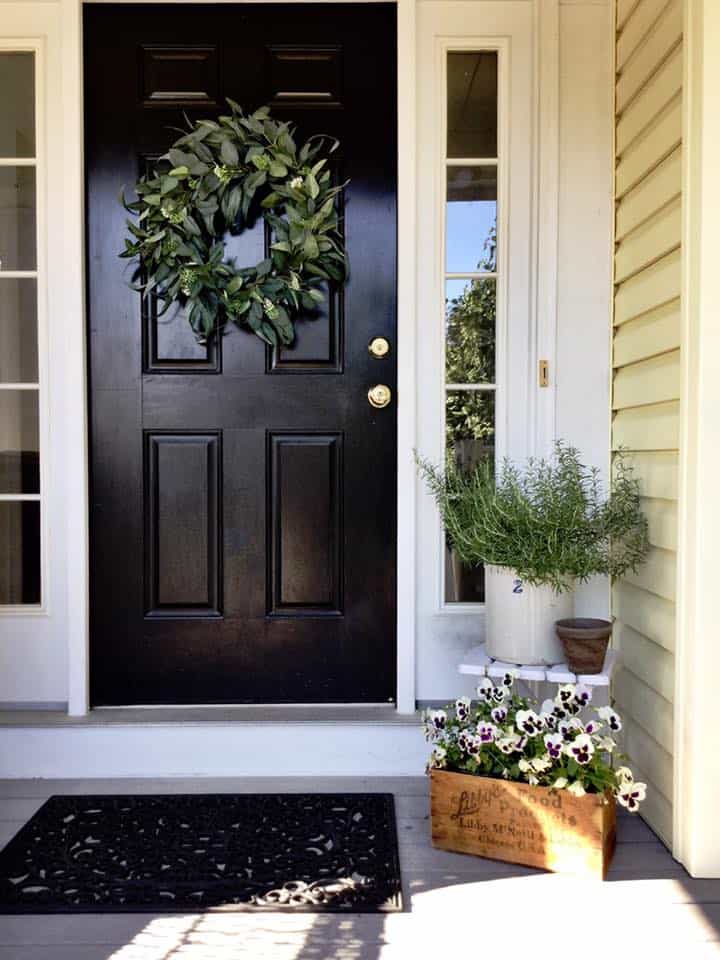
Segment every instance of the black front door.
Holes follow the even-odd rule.
[[[91,687],[93,704],[280,702],[388,702],[395,697],[396,255],[396,51],[394,4],[88,5],[85,9],[85,62],[88,282],[91,438]],[[227,95],[249,110],[268,103],[277,119],[295,122],[300,140],[319,132],[335,136],[342,142],[333,175],[350,181],[344,201],[344,227],[351,279],[331,295],[319,316],[300,318],[294,347],[272,351],[253,335],[236,329],[218,342],[199,346],[181,314],[161,316],[128,286],[132,270],[120,259],[126,220],[117,198],[122,186],[128,191],[147,162],[167,151],[184,119],[216,116]],[[261,222],[227,244],[238,265],[253,265],[263,258],[266,236]],[[384,409],[372,408],[367,391],[378,382],[390,386],[394,400]],[[390,341],[390,354],[378,360],[367,349],[377,335]]]

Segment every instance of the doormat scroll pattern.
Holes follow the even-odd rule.
[[[401,909],[401,886],[393,799],[392,794],[228,794],[52,796],[0,853],[0,914],[227,911],[382,912]]]

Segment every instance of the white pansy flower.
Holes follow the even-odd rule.
[[[521,758],[518,764],[520,771],[526,773],[530,772],[532,768],[531,769],[530,761],[525,758]]]
[[[646,798],[646,783],[630,781],[625,780],[616,795],[618,802],[629,810],[633,812],[637,810],[640,803]]]
[[[429,715],[429,721],[432,727],[438,732],[445,730],[447,723],[447,715],[445,711],[440,709],[436,710],[430,710]]]
[[[582,707],[586,706],[592,701],[592,687],[583,684],[579,684],[575,687],[574,696],[575,702]]]
[[[487,703],[491,702],[491,694],[493,689],[493,685],[489,678],[483,677],[478,684],[477,689],[477,695],[482,701]]]
[[[548,770],[552,765],[552,760],[548,757],[535,757],[529,762],[533,770],[538,773],[542,773]]]
[[[555,700],[556,704],[562,707],[567,707],[572,703],[575,693],[575,686],[572,684],[567,684],[559,687]]]
[[[516,669],[505,672],[501,681],[501,685],[508,688],[512,687],[517,676],[519,671]]]
[[[485,744],[494,742],[498,734],[498,728],[492,723],[482,722],[478,724],[477,731],[478,737],[482,744]]]
[[[526,710],[519,710],[516,715],[515,722],[518,729],[529,736],[532,736],[542,731],[544,725],[535,711],[530,709]]]
[[[605,723],[615,732],[622,730],[622,725],[620,717],[615,710],[608,706],[604,706],[598,710],[598,714],[601,720]]]
[[[551,786],[554,789],[562,789],[566,787],[568,782],[567,777],[558,777]]]
[[[505,706],[495,706],[491,711],[491,717],[493,721],[497,724],[501,724],[507,719],[508,711]]]
[[[584,729],[586,734],[591,735],[597,732],[600,726],[598,722],[591,720],[585,724]]]
[[[497,748],[504,754],[508,755],[516,751],[517,747],[517,740],[513,737],[505,736],[497,739],[496,744]]]
[[[510,688],[503,686],[493,686],[491,693],[491,701],[494,703],[499,705],[503,704],[505,700],[512,696]]]
[[[615,771],[616,777],[619,783],[628,782],[632,782],[634,778],[631,769],[626,766],[621,766]]]
[[[580,765],[585,765],[589,763],[594,753],[595,748],[591,739],[587,734],[581,734],[565,746],[566,753]]]
[[[469,697],[463,696],[455,700],[455,713],[458,720],[463,721],[467,719],[470,712],[471,702]]]
[[[446,766],[447,758],[447,751],[442,745],[436,745],[433,749],[430,760],[430,767],[437,769],[441,769]]]
[[[556,731],[558,721],[552,712],[541,711],[540,716],[539,714],[540,721],[546,729],[553,732]]]
[[[527,780],[529,784],[535,786],[539,784],[539,781],[537,777],[533,774],[528,774]]]
[[[614,751],[617,746],[615,740],[609,736],[597,738],[596,744],[599,749],[610,753]]]
[[[576,733],[581,731],[584,729],[582,724],[577,718],[571,717],[567,719],[561,720],[558,724],[558,731],[566,742],[572,740]]]
[[[576,781],[567,786],[567,792],[577,797],[581,797],[585,795],[586,792],[583,786],[579,781]]]
[[[457,745],[461,751],[469,754],[473,752],[475,748],[475,738],[471,732],[464,730],[460,732],[457,738]]]
[[[550,757],[554,760],[560,759],[564,746],[564,741],[562,735],[558,733],[553,733],[545,735],[544,739],[544,743]]]

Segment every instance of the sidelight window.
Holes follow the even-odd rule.
[[[0,201],[0,607],[37,606],[41,604],[41,573],[40,380],[38,330],[37,174],[36,99],[36,65],[33,51],[0,50]]]
[[[444,158],[445,197],[443,266],[445,294],[444,336],[445,354],[444,383],[445,405],[444,412],[446,455],[465,469],[495,455],[496,343],[496,291],[499,273],[505,268],[498,256],[498,52],[494,50],[451,50],[446,52],[446,128]],[[445,603],[484,602],[484,577],[482,568],[466,569],[445,545]]]

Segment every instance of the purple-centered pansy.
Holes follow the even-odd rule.
[[[556,703],[561,706],[567,708],[573,701],[575,693],[575,686],[572,684],[567,684],[559,687],[555,700]]]
[[[544,743],[549,756],[554,760],[559,759],[563,753],[564,745],[563,737],[557,733],[546,734],[544,738]]]
[[[586,734],[581,734],[565,746],[566,753],[580,765],[585,765],[589,763],[594,753],[594,746],[590,737]]]
[[[477,731],[478,737],[482,744],[493,743],[497,737],[498,731],[497,727],[492,723],[482,722],[478,724]]]
[[[646,784],[641,782],[628,781],[626,780],[616,794],[618,802],[629,810],[633,812],[637,810],[641,802],[645,799],[646,793]]]
[[[574,716],[558,722],[558,731],[565,741],[567,742],[573,739],[578,732],[583,731],[583,724]]]
[[[505,706],[495,706],[491,711],[491,717],[493,721],[497,724],[501,724],[507,719],[508,711]]]
[[[574,695],[574,699],[577,705],[581,707],[587,706],[592,701],[592,688],[586,685],[578,684],[575,688]]]
[[[532,709],[527,710],[519,710],[516,715],[515,721],[517,729],[529,736],[533,736],[542,731],[544,726],[539,716]]]
[[[622,731],[622,725],[620,717],[610,706],[604,706],[597,711],[600,718],[612,731],[617,732]]]
[[[473,752],[474,746],[474,737],[468,730],[464,730],[458,735],[457,742],[458,748],[465,753],[469,753]]]
[[[488,677],[483,677],[479,682],[477,688],[477,695],[480,700],[486,703],[491,703],[492,690],[495,688],[492,682]]]
[[[431,725],[436,731],[442,731],[446,729],[447,721],[447,713],[443,710],[430,710],[428,718]]]
[[[459,698],[455,702],[455,714],[458,720],[462,722],[468,719],[470,712],[471,702],[469,697],[464,696]]]

